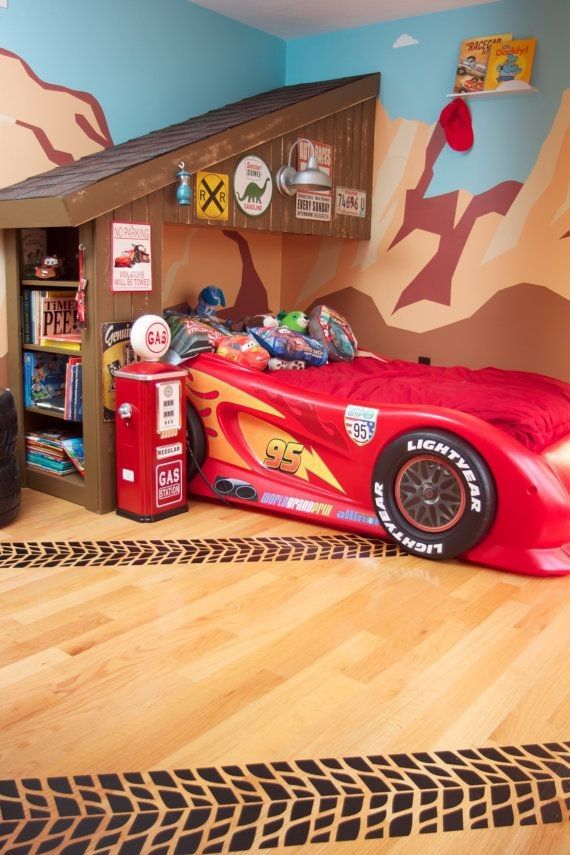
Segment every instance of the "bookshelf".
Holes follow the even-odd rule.
[[[13,393],[19,417],[19,440],[18,454],[23,485],[84,506],[88,505],[88,483],[77,471],[62,475],[26,464],[25,438],[28,433],[49,430],[69,430],[71,434],[83,436],[82,420],[68,418],[59,410],[35,404],[30,405],[25,393],[24,354],[33,355],[33,364],[44,355],[47,364],[50,355],[55,354],[51,365],[57,365],[60,372],[67,366],[67,357],[83,357],[83,343],[74,348],[59,343],[40,344],[38,338],[37,316],[31,320],[35,323],[33,336],[28,334],[31,328],[29,309],[23,310],[23,302],[28,307],[32,297],[38,306],[42,306],[39,292],[62,292],[73,298],[79,286],[76,256],[79,243],[79,228],[42,228],[35,231],[45,233],[45,252],[66,259],[62,278],[44,279],[33,277],[33,271],[24,265],[21,229],[13,233],[14,243],[11,263],[7,270],[7,305],[9,317],[9,365],[10,387]],[[28,336],[23,335],[27,326]]]

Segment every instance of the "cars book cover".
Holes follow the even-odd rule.
[[[456,74],[453,92],[457,94],[461,93],[483,91],[491,48],[495,45],[499,45],[512,39],[512,33],[474,37],[464,40],[461,45],[457,63]]]
[[[530,82],[536,43],[536,38],[509,40],[502,43],[493,45],[489,55],[488,67],[484,85],[485,91],[501,90],[510,91],[530,88]]]

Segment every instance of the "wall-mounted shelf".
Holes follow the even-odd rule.
[[[58,353],[71,356],[81,356],[81,349],[72,349],[68,347],[52,345],[52,346],[24,343],[21,348],[26,351]]]
[[[40,287],[45,290],[50,290],[54,291],[64,289],[76,289],[80,286],[78,281],[73,281],[53,279],[25,279],[21,280],[21,285],[27,287],[31,286]]]
[[[531,94],[540,92],[537,87],[527,87],[518,89],[490,90],[473,92],[453,93],[446,94],[446,98],[492,98],[498,96],[518,94]]]

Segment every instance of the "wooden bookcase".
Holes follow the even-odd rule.
[[[86,275],[89,281],[88,302],[88,328],[82,332],[81,348],[79,352],[55,346],[45,347],[23,341],[21,296],[24,289],[54,290],[68,290],[72,293],[78,288],[78,280],[44,280],[24,278],[22,267],[20,229],[6,230],[6,252],[9,386],[14,396],[19,424],[18,457],[23,485],[68,500],[100,514],[114,509],[114,445],[112,431],[109,425],[101,426],[101,391],[99,302],[95,282],[93,234],[93,222],[77,228],[48,229],[48,252],[60,251],[65,257],[74,259],[80,242],[88,242],[89,250],[86,254]],[[68,422],[62,414],[37,407],[24,407],[23,351],[58,353],[82,357],[83,379],[83,423]],[[25,465],[25,433],[30,430],[62,427],[63,425],[82,430],[85,450],[85,476],[74,473],[64,476],[38,471]],[[66,270],[73,270],[73,262]]]

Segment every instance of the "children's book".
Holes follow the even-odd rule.
[[[67,343],[73,343],[78,347],[81,340],[81,334],[78,324],[77,307],[74,294],[57,292],[46,292],[41,301],[41,312],[40,345],[47,345],[57,343],[63,345]]]
[[[23,273],[25,278],[31,278],[34,274],[36,267],[40,265],[47,254],[47,233],[45,229],[37,228],[25,228],[21,230],[21,245],[23,268]]]
[[[511,91],[530,87],[532,68],[536,44],[536,38],[510,40],[493,45],[489,55],[488,67],[484,85],[486,91],[498,90]]]
[[[30,360],[30,352],[24,352],[24,398],[28,406],[41,407],[47,409],[53,409],[64,414],[66,369],[68,357],[62,354],[38,353],[32,352]]]
[[[85,469],[85,460],[83,438],[81,437],[75,437],[73,438],[62,440],[62,445],[66,453],[73,464],[82,477],[84,477]]]
[[[512,34],[496,34],[487,36],[474,37],[464,40],[461,45],[457,64],[456,75],[453,91],[459,93],[483,91],[491,47],[512,39]]]

